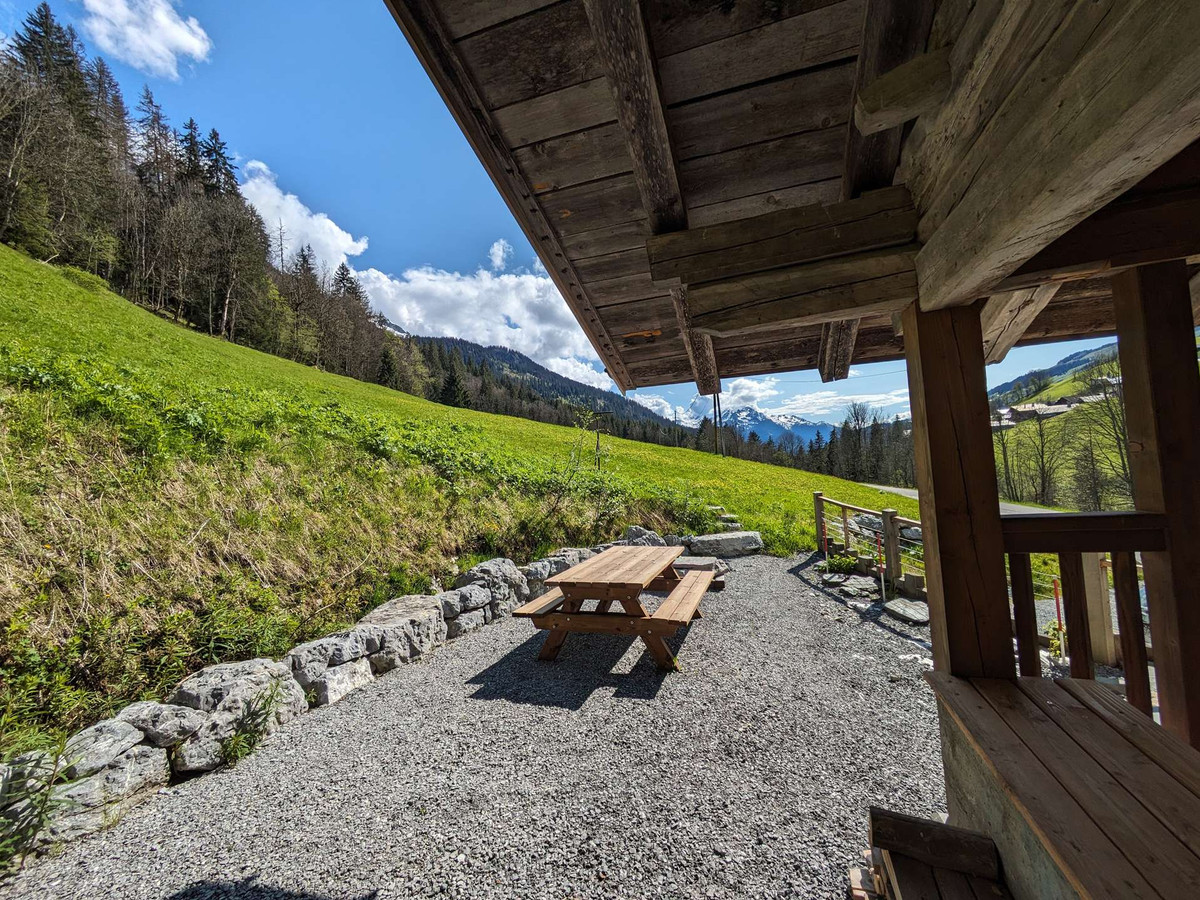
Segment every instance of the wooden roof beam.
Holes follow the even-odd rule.
[[[583,0],[597,52],[604,67],[633,167],[633,173],[653,234],[661,234],[687,228],[687,215],[665,118],[658,73],[640,0]],[[705,394],[719,393],[720,383],[711,338],[692,331],[686,286],[671,288],[672,301],[698,390]]]
[[[681,286],[671,289],[671,297],[691,367],[694,374],[698,391],[702,394],[708,395],[720,393],[720,381],[711,335],[697,333],[692,326],[691,313],[687,297],[687,287]]]
[[[987,300],[981,311],[981,323],[983,332],[985,363],[993,363],[1001,361],[1017,342],[1058,291],[1061,283],[1051,283],[1035,287],[997,294]]]
[[[881,76],[859,91],[854,108],[854,123],[860,134],[867,136],[899,127],[923,114],[933,111],[943,102],[951,87],[950,53],[952,48],[948,45],[918,56]]]
[[[866,5],[862,40],[856,73],[854,90],[856,103],[861,92],[882,76],[906,64],[925,49],[933,22],[938,0],[870,0]],[[842,185],[842,200],[851,200],[865,191],[891,186],[901,155],[903,129],[899,126],[866,134],[849,126]],[[857,320],[850,319],[832,324],[823,331],[820,377],[827,382],[848,376],[850,360],[842,350],[849,345],[852,354],[858,328]]]
[[[921,235],[925,245],[917,260],[923,310],[968,304],[995,291],[1005,278],[1042,249],[1184,149],[1200,135],[1200,45],[1193,39],[1200,27],[1200,5],[1192,0],[1130,0],[1123,2],[1000,4],[974,58],[933,120],[915,130],[912,154],[906,154],[905,177],[922,212]]]
[[[1047,246],[1000,284],[1006,290],[1014,290],[1054,281],[1073,280],[1111,274],[1129,267],[1200,256],[1200,185],[1123,198],[1099,210]],[[1200,181],[1200,167],[1196,173]]]

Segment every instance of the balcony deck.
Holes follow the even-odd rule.
[[[939,672],[926,676],[938,697],[951,823],[988,833],[998,845],[1006,880],[1016,898],[1096,897],[1179,898],[1200,896],[1200,753],[1143,715],[1102,684],[1090,680],[1021,678],[1016,681],[954,678]]]

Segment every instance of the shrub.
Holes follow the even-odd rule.
[[[857,569],[857,560],[853,555],[841,554],[831,554],[822,565],[824,571],[835,574],[853,574]]]
[[[59,273],[65,278],[80,287],[93,293],[99,293],[110,289],[108,282],[100,276],[85,271],[72,266],[66,265],[58,268]]]

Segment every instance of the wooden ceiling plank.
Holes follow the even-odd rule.
[[[921,232],[927,243],[918,260],[923,309],[935,309],[969,303],[991,291],[1032,256],[1200,137],[1200,47],[1193,38],[1200,29],[1200,5],[1191,0],[1113,0],[1091,3],[1004,4],[978,53],[983,60],[1009,55],[1003,65],[1017,70],[1016,78],[997,79],[1004,87],[996,97],[995,80],[980,85],[969,78],[955,88],[938,116],[941,129],[953,129],[964,107],[996,109],[966,146],[952,135],[950,152],[935,153],[930,137],[923,141],[915,165],[935,191],[913,191],[923,215]],[[1030,35],[1029,22],[1039,25]]]
[[[653,232],[658,233],[686,227],[687,219],[659,89],[654,57],[639,0],[583,0],[598,54],[609,81],[620,124],[632,163],[634,176]]]
[[[782,209],[836,201],[840,196],[841,177],[836,177],[814,182],[799,184],[754,194],[731,200],[699,206],[688,205],[689,226],[696,227],[720,224]]]
[[[658,64],[664,104],[671,105],[810,68],[856,57],[861,33],[862,10],[866,0],[841,0],[830,5],[811,10],[659,58]]]
[[[660,56],[672,55],[754,30],[823,8],[837,5],[842,0],[772,0],[768,2],[730,2],[701,4],[693,0],[656,0],[647,7],[647,19],[653,45]]]
[[[785,266],[793,266],[823,259],[912,243],[916,236],[917,215],[906,188],[900,186],[875,192],[845,203],[819,204],[779,211],[738,221],[652,237],[646,242],[651,274],[658,281],[677,277],[690,284],[723,279]]]
[[[472,78],[440,20],[432,0],[387,0],[389,8],[417,56],[529,241],[553,267],[547,266],[550,275],[615,382],[624,389],[633,388],[633,381],[599,315],[583,288],[563,247],[558,233],[533,198],[531,190],[489,114]]]
[[[588,81],[604,74],[599,62],[581,0],[566,0],[469,36],[456,43],[456,54],[462,61],[486,109],[491,110]],[[402,5],[399,0],[386,0],[391,7]],[[429,3],[432,8],[441,4]]]
[[[516,149],[531,144],[616,121],[616,112],[606,77],[601,75],[582,83],[546,93],[494,110],[493,115],[497,125],[510,146]]]
[[[440,0],[439,9],[448,34],[456,40],[468,35],[502,23],[538,9],[551,5],[555,0],[511,0],[502,4],[482,2],[478,0]]]
[[[679,164],[680,179],[689,208],[729,201],[738,201],[745,197],[796,185],[841,177],[846,125],[842,124],[822,131],[801,133],[712,155],[684,161]]]
[[[853,86],[852,105],[866,87],[885,74],[910,61],[926,48],[937,5],[936,0],[868,0],[863,21],[863,32]],[[900,161],[903,131],[898,127],[865,135],[852,125],[847,130],[842,185],[842,200],[849,200],[866,191],[882,188],[892,184]],[[848,318],[823,330],[823,342],[827,344],[818,355],[825,364],[820,367],[820,377],[826,382],[848,377],[850,362],[843,351],[846,346],[853,347],[858,329],[858,323]]]
[[[985,303],[981,312],[981,323],[983,334],[985,363],[1001,362],[1062,286],[1058,283],[1050,283],[1033,288],[1001,293],[990,297]]]
[[[674,142],[676,158],[681,162],[799,133],[812,132],[844,124],[850,120],[854,63],[847,62],[721,94],[667,109],[666,116]]]
[[[899,310],[916,299],[915,247],[910,246],[843,257],[716,282],[690,286],[693,325],[699,331],[717,335],[744,334],[773,331],[779,327],[828,322],[868,315],[883,315]]]
[[[950,47],[946,46],[918,56],[881,76],[860,90],[855,102],[854,123],[860,134],[867,136],[903,126],[907,122],[938,108],[948,94],[951,84]]]
[[[632,172],[633,166],[627,152],[623,132],[615,122],[536,143],[514,150],[513,155],[533,190],[538,194]]]

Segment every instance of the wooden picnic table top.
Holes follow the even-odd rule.
[[[580,588],[590,587],[628,589],[644,589],[664,572],[685,550],[681,547],[661,547],[617,546],[604,551],[561,573],[546,579],[546,585]]]

